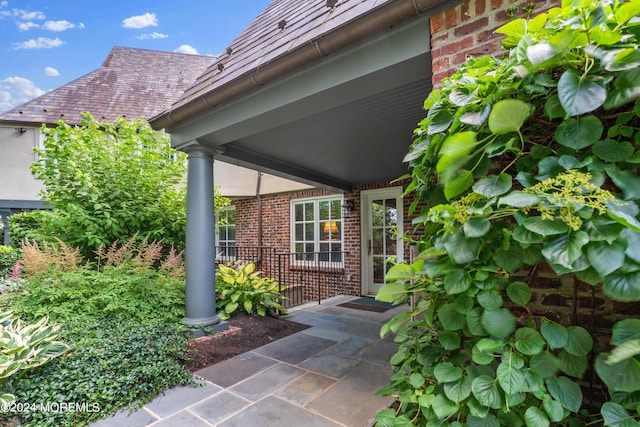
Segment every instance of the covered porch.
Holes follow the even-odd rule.
[[[429,17],[460,2],[444,0],[398,0],[385,2],[345,2],[334,8],[323,2],[298,2],[274,1],[220,58],[172,108],[151,120],[152,127],[169,131],[175,147],[188,153],[187,259],[187,309],[185,324],[216,325],[220,322],[215,313],[215,273],[214,220],[210,205],[214,184],[211,178],[219,162],[248,168],[313,186],[352,201],[352,216],[342,222],[343,230],[351,227],[348,234],[342,231],[340,250],[348,254],[343,266],[349,277],[366,281],[367,276],[363,262],[371,252],[372,239],[365,228],[372,221],[366,217],[381,205],[399,224],[399,235],[385,247],[400,247],[404,207],[401,187],[389,183],[408,172],[403,159],[412,140],[413,130],[424,115],[423,103],[431,89],[431,67]],[[367,195],[370,187],[380,191],[392,186],[394,191]],[[401,248],[393,256],[403,257]]]

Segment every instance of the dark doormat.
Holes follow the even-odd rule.
[[[338,306],[355,309],[377,312],[382,313],[393,307],[393,305],[389,303],[378,301],[373,298],[364,297],[352,301],[340,304]]]

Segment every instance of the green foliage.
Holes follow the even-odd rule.
[[[16,263],[20,257],[20,252],[13,247],[0,245],[0,277],[5,275],[15,268]]]
[[[71,346],[65,357],[27,373],[21,380],[9,383],[9,390],[18,397],[17,403],[55,403],[64,402],[84,405],[85,411],[47,411],[37,410],[21,413],[21,425],[38,426],[85,425],[92,421],[109,416],[122,408],[134,409],[149,401],[166,389],[178,384],[186,385],[193,382],[192,376],[179,362],[186,357],[186,334],[177,324],[140,322],[132,319],[107,319],[97,320],[77,319],[65,323],[63,330],[64,338]],[[2,415],[10,418],[16,414],[8,412]]]
[[[57,321],[82,317],[90,319],[133,319],[143,322],[171,321],[178,322],[184,315],[184,279],[150,269],[139,269],[123,263],[123,265],[106,267],[99,271],[84,266],[71,271],[50,271],[46,273],[29,277],[21,292],[12,293],[9,297],[12,309],[26,319],[37,318],[46,314]]]
[[[57,215],[48,210],[33,210],[35,211],[17,213],[9,217],[9,235],[12,247],[19,248],[25,240],[34,241],[41,245],[47,240],[53,240],[54,233],[53,226],[58,220]]]
[[[405,158],[412,168],[409,191],[417,194],[409,213],[426,204],[414,222],[424,226],[424,237],[417,242],[421,254],[412,266],[398,265],[392,268],[377,298],[398,303],[419,292],[417,309],[397,316],[382,328],[382,333],[394,332],[401,348],[393,358],[392,385],[382,393],[399,395],[401,407],[397,415],[383,410],[378,420],[385,425],[404,425],[407,419],[418,425],[456,425],[464,419],[469,426],[544,426],[576,418],[582,404],[582,392],[577,382],[588,369],[593,343],[589,333],[579,326],[566,327],[533,315],[527,306],[532,295],[524,269],[534,270],[546,262],[558,275],[572,273],[589,284],[601,284],[605,294],[616,301],[640,302],[640,252],[639,189],[640,98],[639,0],[622,3],[615,1],[565,0],[560,7],[526,21],[520,18],[499,29],[510,55],[504,59],[484,57],[469,60],[425,100],[427,116],[419,125],[410,153]],[[635,425],[638,415],[639,337],[629,331],[639,325],[624,322],[612,353],[599,356],[596,369],[610,389],[612,401],[601,410],[606,425]]]
[[[55,218],[48,241],[54,236],[73,246],[78,247],[85,256],[91,256],[94,250],[115,241],[127,241],[134,235],[154,241],[163,241],[167,247],[172,245],[180,250],[184,246],[186,210],[184,186],[186,155],[171,148],[168,135],[152,130],[145,121],[119,119],[114,123],[99,123],[89,114],[84,114],[82,122],[75,127],[60,121],[52,128],[42,127],[41,131],[45,134],[44,148],[37,150],[40,159],[32,165],[32,171],[46,185],[42,197],[54,206]],[[228,203],[216,192],[215,208]]]
[[[262,277],[262,273],[255,270],[256,266],[252,263],[229,266],[220,263],[216,271],[217,307],[221,318],[226,319],[237,310],[251,314],[256,313],[261,316],[270,315],[276,315],[287,312],[280,302],[282,298],[279,292],[279,286],[273,278]]]
[[[50,325],[46,317],[31,325],[26,324],[7,310],[0,310],[0,385],[3,391],[0,395],[0,404],[3,408],[16,400],[15,395],[5,392],[7,382],[17,377],[19,373],[23,375],[28,371],[43,365],[66,351],[70,347],[57,340],[59,327]]]

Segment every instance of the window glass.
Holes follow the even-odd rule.
[[[343,227],[341,213],[342,198],[325,198],[297,200],[292,200],[293,224],[293,234],[292,249],[296,254],[295,259],[301,261],[311,261],[316,260],[330,262],[342,262],[342,241]]]
[[[227,258],[235,258],[236,254],[236,214],[235,207],[232,206],[224,209],[220,214],[217,221],[217,249],[218,255]]]

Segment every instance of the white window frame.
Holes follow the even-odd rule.
[[[297,204],[313,203],[313,223],[314,237],[313,244],[315,253],[320,252],[320,245],[327,242],[320,240],[320,203],[324,201],[332,202],[338,200],[340,204],[340,208],[344,203],[344,196],[333,196],[312,197],[293,199],[290,202],[290,252],[296,255],[296,243],[301,243],[296,238],[296,227],[295,208]],[[320,261],[322,267],[341,268],[344,266],[344,219],[342,216],[342,208],[339,209],[340,214],[340,218],[330,218],[328,222],[335,221],[339,221],[341,225],[340,228],[340,236],[339,240],[341,249],[341,261],[337,262],[329,260],[330,261]],[[308,260],[298,260],[294,255],[291,261],[293,265],[302,266],[307,266],[318,261],[315,257]]]
[[[220,218],[216,216],[216,230],[215,237],[216,243],[215,245],[219,250],[224,246],[221,244],[225,243],[225,247],[231,247],[227,245],[230,241],[234,243],[233,247],[237,248],[236,244],[237,240],[235,238],[232,240],[227,239],[221,240],[220,237],[220,228],[222,227],[227,228],[229,224],[220,224]],[[236,255],[224,255],[216,254],[216,259],[220,261],[235,261],[237,258],[237,249],[236,250]],[[236,214],[236,208],[234,205],[223,207],[222,211],[228,219],[228,212],[232,211]],[[235,229],[234,237],[238,237],[237,236],[237,221],[234,221],[233,225]],[[238,218],[235,214],[233,218]],[[225,235],[228,236],[228,233]]]

